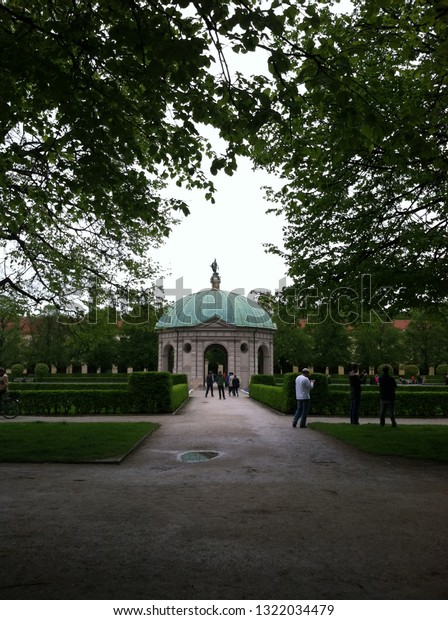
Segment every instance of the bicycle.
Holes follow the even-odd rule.
[[[7,419],[12,419],[16,417],[20,414],[21,405],[18,398],[8,393],[7,393],[1,398],[0,405],[0,415]]]

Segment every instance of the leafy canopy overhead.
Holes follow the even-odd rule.
[[[361,296],[360,279],[362,274],[369,274],[375,287],[389,287],[383,303],[402,307],[447,299],[448,141],[447,111],[448,107],[448,4],[443,0],[428,3],[424,0],[355,0],[350,15],[310,2],[305,10],[291,6],[287,11],[290,16],[272,54],[271,70],[276,79],[275,87],[269,86],[270,96],[278,115],[262,128],[252,150],[258,165],[281,174],[284,181],[282,189],[270,195],[286,218],[284,258],[295,281],[300,288],[317,287],[323,300],[336,292],[337,287],[350,287]]]
[[[270,24],[278,21],[271,10],[260,12],[257,2],[115,1],[96,3],[60,0],[8,0],[0,4],[0,200],[1,208],[0,245],[5,259],[0,277],[3,288],[36,300],[59,301],[70,292],[91,286],[93,282],[112,287],[119,281],[137,283],[154,274],[155,266],[147,260],[147,250],[157,245],[170,231],[176,210],[188,214],[186,203],[165,197],[164,188],[170,178],[188,188],[202,188],[207,199],[213,200],[213,184],[204,172],[203,157],[210,158],[212,174],[223,168],[230,175],[236,167],[237,146],[230,145],[227,153],[215,155],[202,129],[207,125],[218,129],[228,141],[242,114],[247,116],[248,98],[229,72],[220,39],[234,36],[241,51],[252,50]],[[251,29],[258,32],[257,38],[247,38]]]
[[[212,176],[222,170],[230,176],[236,168],[237,156],[250,154],[257,166],[279,173],[284,182],[282,189],[269,195],[286,219],[284,257],[291,275],[300,287],[316,286],[324,298],[340,286],[358,291],[360,274],[368,273],[374,287],[388,286],[387,304],[405,307],[418,302],[447,300],[447,108],[448,8],[445,0],[353,0],[348,15],[335,3],[310,0],[172,1],[114,0],[98,3],[58,0],[7,0],[0,5],[0,197],[1,209],[0,244],[5,257],[0,278],[4,288],[34,299],[57,302],[70,292],[93,286],[114,287],[119,282],[135,286],[154,274],[157,266],[147,260],[148,251],[168,235],[177,212],[189,212],[184,202],[166,197],[165,184],[171,179],[187,188],[201,188],[206,199],[213,200]],[[244,76],[230,68],[229,57],[259,51],[268,62],[263,75]],[[211,127],[222,140],[224,153],[214,152],[206,133]]]

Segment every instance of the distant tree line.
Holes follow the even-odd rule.
[[[151,306],[134,307],[128,314],[118,313],[116,308],[96,308],[93,317],[91,313],[81,317],[63,316],[56,308],[48,306],[42,312],[32,315],[22,315],[20,307],[3,297],[0,301],[0,364],[8,368],[18,363],[23,364],[26,369],[32,371],[37,363],[43,363],[57,368],[58,372],[65,372],[70,365],[79,370],[85,364],[92,373],[99,369],[110,372],[112,366],[117,366],[120,371],[125,372],[128,367],[138,370],[157,370],[158,343],[154,328],[160,311]]]

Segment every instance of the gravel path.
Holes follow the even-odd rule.
[[[179,415],[144,418],[162,423],[160,429],[119,465],[0,464],[0,595],[2,599],[178,600],[417,599],[446,599],[448,594],[448,465],[369,456],[310,429],[291,429],[291,418],[276,414],[242,394],[239,398],[205,398],[203,392],[195,390]],[[203,462],[181,462],[181,453],[200,450],[217,452],[219,457]]]

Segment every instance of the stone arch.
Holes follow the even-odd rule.
[[[210,369],[213,373],[217,373],[222,367],[223,372],[228,373],[228,349],[223,345],[218,343],[214,343],[207,346],[204,350],[203,366],[204,368],[204,383],[205,381],[205,377]]]
[[[174,368],[174,349],[171,344],[167,344],[163,347],[162,354],[162,359],[161,357],[162,365],[161,370],[166,371],[172,373]]]
[[[257,357],[257,370],[258,374],[271,374],[271,367],[270,352],[269,348],[265,345],[258,346]]]

